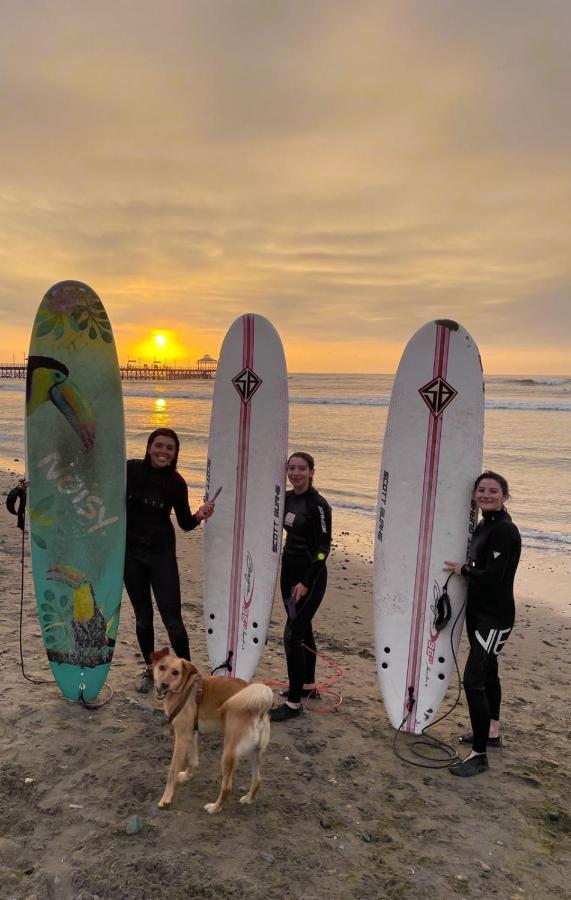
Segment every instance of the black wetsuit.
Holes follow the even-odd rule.
[[[311,650],[316,650],[312,627],[312,620],[323,598],[327,582],[326,560],[330,550],[332,521],[331,511],[328,502],[311,486],[306,492],[297,495],[292,489],[285,494],[284,526],[286,537],[282,558],[280,584],[282,596],[288,616],[284,634],[284,646],[287,660],[289,684],[288,700],[297,704],[301,700],[303,684],[314,684],[316,658],[314,652],[304,650],[304,644]],[[293,587],[300,582],[308,588],[308,593],[296,603],[294,617],[289,614],[288,603]]]
[[[197,527],[199,521],[189,508],[187,485],[181,475],[171,468],[155,469],[148,460],[128,460],[127,465],[127,531],[124,582],[135,613],[137,636],[142,653],[147,664],[154,646],[153,610],[151,587],[172,647],[179,657],[190,659],[188,636],[182,620],[181,606],[180,581],[175,551],[175,534],[170,514],[173,507],[181,530],[188,531]]]
[[[500,715],[501,695],[497,656],[510,633],[515,619],[513,585],[521,551],[521,538],[518,530],[508,513],[503,510],[485,512],[473,535],[469,556],[469,563],[462,567],[462,573],[468,580],[468,593],[466,621],[470,650],[464,673],[464,685],[472,726],[474,751],[485,754],[489,735],[490,719],[499,720]]]

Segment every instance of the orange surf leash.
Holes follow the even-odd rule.
[[[311,703],[306,707],[309,712],[316,713],[326,713],[335,711],[340,707],[343,701],[343,695],[338,691],[328,689],[334,684],[344,677],[344,671],[340,665],[322,654],[303,644],[304,649],[312,653],[318,658],[334,669],[336,674],[316,685],[315,690],[320,695],[327,695],[335,698],[335,702],[329,705],[319,706],[315,706]],[[289,684],[277,681],[268,680],[263,683],[269,686],[287,689]],[[307,699],[312,701],[311,693]],[[319,699],[315,696],[314,700]]]

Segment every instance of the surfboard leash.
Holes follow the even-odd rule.
[[[23,614],[24,592],[24,568],[25,558],[26,518],[26,488],[23,481],[19,485],[20,506],[17,513],[18,517],[17,527],[21,529],[22,533],[21,550],[21,566],[20,601],[19,626],[19,641],[20,663],[21,670],[23,677],[31,683],[38,685],[50,685],[54,683],[49,680],[34,678],[26,673],[24,665],[23,642]]]
[[[53,685],[53,680],[35,678],[27,674],[24,664],[23,631],[24,579],[26,524],[26,488],[22,480],[18,488],[20,503],[17,511],[10,509],[18,518],[17,527],[22,530],[21,553],[21,562],[19,629],[19,642],[20,664],[22,676],[31,683],[37,685]],[[83,688],[80,689],[78,700],[86,709],[96,710],[103,706],[110,701],[113,695],[113,690],[107,685],[103,685],[110,692],[108,697],[99,704],[89,704],[83,696]]]
[[[341,705],[343,701],[343,697],[340,691],[330,690],[330,687],[344,677],[344,671],[340,665],[317,651],[303,644],[304,649],[312,653],[335,670],[336,674],[330,678],[323,681],[316,685],[315,689],[316,695],[313,699],[311,694],[305,699],[313,700],[317,700],[320,695],[329,695],[335,697],[335,702],[330,705],[317,707],[309,704],[306,708],[313,713],[326,713],[336,711]],[[288,688],[288,684],[281,682],[268,680],[263,683],[271,687]]]
[[[92,703],[87,701],[84,696],[84,686],[80,686],[80,690],[78,698],[78,701],[85,709],[93,711],[100,709],[108,703],[112,698],[114,694],[113,689],[108,684],[104,684],[102,690],[105,689],[108,691],[108,696],[99,703]]]
[[[232,658],[234,654],[234,650],[229,650],[226,660],[224,662],[210,670],[210,675],[214,675],[218,671],[222,669],[226,670],[231,673],[232,671]]]
[[[308,710],[314,713],[324,713],[336,711],[341,705],[343,701],[343,697],[340,691],[330,690],[331,686],[341,680],[344,676],[344,671],[340,665],[333,660],[325,656],[318,651],[308,647],[304,644],[304,649],[312,653],[336,671],[336,675],[319,683],[316,687],[320,694],[324,694],[332,696],[336,698],[335,702],[328,706],[322,706],[316,707],[308,706]]]
[[[426,732],[451,715],[460,701],[462,690],[462,680],[453,641],[454,631],[466,605],[465,599],[454,621],[450,634],[450,642],[452,654],[458,679],[458,693],[451,707],[440,717],[421,730],[421,739],[413,741],[409,746],[412,754],[420,758],[424,762],[418,762],[403,755],[397,750],[397,742],[402,729],[412,710],[416,701],[413,686],[409,687],[409,697],[407,714],[403,719],[393,737],[393,751],[398,758],[407,763],[419,767],[437,769],[446,768],[459,758],[458,753],[452,745]],[[427,747],[431,752],[438,751],[441,756],[430,756],[425,753]],[[423,752],[415,748],[424,748]],[[450,575],[446,582],[446,588]]]

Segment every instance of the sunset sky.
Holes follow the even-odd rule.
[[[217,356],[224,333],[238,315],[253,311],[268,316],[282,335],[290,371],[392,372],[411,333],[433,317],[457,318],[476,338],[489,373],[571,374],[571,4],[566,0],[145,0],[24,0],[0,0],[0,232],[0,361],[23,360],[35,311],[48,286],[65,278],[86,281],[99,293],[111,318],[121,358],[157,358],[186,363],[206,353]],[[157,350],[152,336],[164,333],[167,342]]]

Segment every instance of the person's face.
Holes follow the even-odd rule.
[[[303,493],[308,489],[314,470],[310,468],[308,462],[301,457],[294,456],[288,461],[287,468],[287,476],[293,488],[296,493]]]
[[[503,502],[506,498],[500,485],[495,479],[489,478],[484,478],[479,483],[474,492],[474,499],[478,507],[482,512],[489,511],[499,511],[502,507]]]
[[[161,469],[170,465],[175,458],[176,450],[176,445],[173,439],[164,435],[157,435],[149,448],[149,452],[151,463],[154,468]]]

